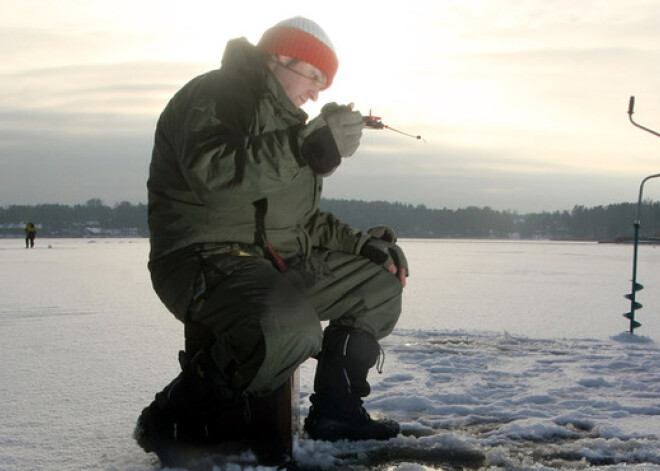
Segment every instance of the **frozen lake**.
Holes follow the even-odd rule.
[[[630,291],[633,246],[559,242],[403,240],[412,273],[404,297],[404,311],[396,333],[383,342],[388,357],[383,376],[375,378],[369,409],[395,417],[410,429],[425,427],[440,433],[432,447],[474,447],[488,456],[483,469],[548,469],[550,458],[520,458],[523,449],[537,455],[565,439],[552,468],[581,469],[591,466],[660,469],[660,351],[660,249],[641,245],[637,278],[646,288],[637,295],[644,308],[636,313],[643,325],[632,339],[626,334],[628,303],[622,296]],[[0,331],[1,375],[0,470],[156,470],[157,462],[135,445],[130,436],[137,414],[177,372],[176,353],[182,346],[182,327],[163,307],[152,291],[147,270],[148,241],[143,239],[37,239],[35,249],[25,250],[21,239],[0,239]],[[311,461],[333,452],[302,439],[296,454]],[[301,369],[302,413],[306,411],[313,364],[307,361]],[[438,469],[429,464],[424,468],[391,467],[386,469]],[[410,445],[403,436],[397,443]]]
[[[628,321],[620,316],[630,310],[630,302],[622,297],[631,290],[633,246],[625,245],[572,242],[466,241],[407,240],[404,245],[410,260],[412,276],[405,292],[405,310],[399,326],[408,329],[456,329],[502,331],[539,338],[574,337],[606,338],[628,328]],[[644,326],[636,332],[660,340],[660,249],[653,246],[639,246],[637,280],[646,287],[637,294],[637,300],[645,306],[635,314]]]

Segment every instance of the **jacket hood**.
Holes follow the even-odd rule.
[[[222,70],[231,70],[244,76],[255,90],[272,94],[288,113],[298,117],[304,121],[308,118],[307,114],[290,100],[281,86],[269,68],[266,61],[267,55],[252,44],[245,38],[238,38],[228,41],[222,60]]]
[[[244,38],[238,38],[228,41],[223,55],[222,62],[223,68],[231,68],[244,73],[253,74],[263,77],[267,69],[265,58],[265,54],[258,49]]]

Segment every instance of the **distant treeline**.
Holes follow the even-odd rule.
[[[128,202],[122,202],[111,207],[106,205],[99,199],[90,199],[84,204],[71,206],[58,204],[41,204],[33,206],[21,205],[12,205],[5,208],[0,208],[0,234],[7,236],[23,235],[25,224],[30,221],[36,224],[38,229],[38,237],[55,237],[116,236],[132,236],[143,237],[148,236],[147,217],[147,206],[143,204],[134,205]]]
[[[340,219],[356,227],[364,229],[376,224],[387,224],[394,228],[400,237],[419,238],[503,238],[601,240],[610,241],[632,238],[633,232],[633,223],[636,216],[636,203],[624,203],[592,207],[576,206],[571,210],[525,214],[509,211],[497,211],[487,207],[469,207],[461,209],[432,209],[425,206],[377,201],[371,202],[348,200],[323,199],[322,209],[333,213]],[[56,204],[42,204],[33,206],[17,205],[0,208],[0,235],[7,237],[23,235],[24,226],[29,220],[37,224],[40,236],[63,237],[106,236],[148,236],[147,205],[123,202],[110,207],[98,199],[91,199],[84,204],[71,206]],[[647,201],[642,206],[640,235],[645,238],[660,237],[660,202]]]
[[[381,202],[368,202],[353,200],[324,200],[323,208],[332,212],[345,222],[362,228],[381,223],[385,223],[393,227],[401,237],[456,238],[503,238],[601,240],[606,241],[624,240],[632,237],[637,203],[623,203],[592,207],[576,206],[571,210],[523,214],[512,211],[497,211],[487,207],[470,207],[459,209],[432,209],[422,205]],[[643,203],[640,216],[641,224],[640,235],[646,238],[660,236],[660,202],[647,201]]]

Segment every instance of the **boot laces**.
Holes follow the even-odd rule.
[[[384,366],[385,360],[385,353],[382,347],[379,346],[379,351],[378,356],[375,367],[377,372],[382,375]]]
[[[246,423],[250,424],[252,420],[252,413],[249,402],[247,393],[243,392],[240,396],[240,400],[243,404],[243,413]]]

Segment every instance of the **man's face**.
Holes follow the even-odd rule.
[[[323,73],[313,65],[285,56],[276,56],[276,61],[271,67],[275,76],[282,86],[286,94],[297,107],[301,107],[309,100],[316,101],[319,93],[327,84],[327,79]]]

